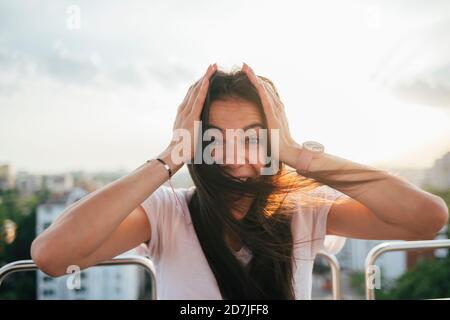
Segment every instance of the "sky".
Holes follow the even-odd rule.
[[[0,1],[0,163],[10,163],[15,169],[38,173],[55,173],[73,170],[97,171],[132,170],[160,153],[169,142],[176,111],[191,84],[201,76],[208,65],[215,62],[224,70],[240,68],[245,61],[260,75],[270,78],[276,85],[286,109],[292,135],[297,141],[316,140],[325,145],[326,152],[367,165],[409,168],[426,168],[450,149],[450,1],[403,0],[379,1],[237,1],[75,1]]]

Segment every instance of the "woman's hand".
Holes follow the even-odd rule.
[[[281,161],[294,168],[295,168],[301,146],[295,142],[290,133],[288,123],[283,104],[271,84],[263,78],[256,75],[250,66],[244,63],[242,69],[247,75],[249,79],[258,91],[268,123],[269,135],[271,129],[279,129],[279,141],[271,141],[271,145],[279,148],[279,155],[271,155],[277,157]],[[272,148],[272,154],[274,149]]]
[[[210,77],[212,76],[217,69],[217,63],[209,66],[203,76],[193,84],[190,87],[183,101],[178,108],[176,118],[173,127],[173,134],[171,142],[169,146],[161,155],[164,159],[173,168],[181,167],[185,163],[193,159],[195,151],[198,132],[195,126],[195,121],[200,121],[200,116],[205,99],[208,90]],[[183,143],[184,138],[188,139],[189,141]]]

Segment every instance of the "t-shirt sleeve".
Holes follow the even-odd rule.
[[[164,231],[163,229],[170,219],[171,212],[173,211],[173,199],[170,197],[173,197],[172,190],[163,184],[141,203],[141,205],[145,212],[150,224],[151,230],[151,235],[149,241],[140,245],[138,248],[138,254],[147,255],[155,260],[161,255]]]
[[[314,208],[313,213],[314,216],[312,230],[312,239],[318,239],[318,241],[314,241],[314,246],[313,251],[315,255],[318,251],[323,251],[330,254],[336,254],[344,247],[346,238],[344,237],[332,235],[327,235],[326,232],[327,219],[333,202],[325,202]],[[324,185],[313,190],[311,194],[318,197],[330,200],[343,200],[350,197],[337,190],[326,185]]]

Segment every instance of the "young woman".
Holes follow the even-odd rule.
[[[200,121],[202,131],[213,128],[221,132],[231,129],[279,131],[278,139],[268,139],[267,147],[255,136],[248,135],[236,143],[246,150],[243,161],[229,160],[231,151],[225,147],[232,142],[226,139],[207,141],[194,139],[186,146],[185,141],[173,138],[166,149],[155,159],[147,161],[131,173],[92,193],[67,208],[53,224],[33,241],[31,256],[41,270],[52,276],[64,275],[68,266],[77,265],[83,269],[144,244],[157,269],[158,299],[310,299],[313,259],[320,249],[336,254],[346,237],[369,239],[432,239],[448,220],[448,209],[442,199],[418,188],[397,176],[323,152],[319,143],[299,144],[291,137],[283,105],[273,83],[268,78],[257,76],[246,63],[240,71],[228,73],[217,70],[217,64],[209,66],[205,74],[191,86],[179,108],[173,131],[183,129],[193,137],[199,137],[195,121]],[[163,184],[182,167],[185,162],[196,187],[173,190]],[[250,148],[280,151],[268,161],[251,162],[248,157]],[[197,153],[202,155],[212,143],[215,148],[211,153],[213,164],[191,162]],[[260,172],[275,163],[279,165],[279,169],[268,175]],[[174,161],[174,155],[181,155],[182,161]]]

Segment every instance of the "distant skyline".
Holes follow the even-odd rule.
[[[157,155],[169,141],[176,110],[191,83],[199,78],[209,63],[217,62],[221,69],[240,68],[243,61],[252,66],[257,73],[273,80],[285,105],[292,134],[298,141],[317,140],[324,144],[327,152],[358,162],[389,167],[426,168],[450,150],[450,1],[381,1],[296,1],[277,3],[270,1],[167,1],[161,2],[135,1],[128,3],[117,1],[0,1],[0,163],[9,163],[17,170],[43,174],[83,170],[89,172],[98,171],[133,170],[144,161]],[[81,9],[80,29],[67,28],[71,4]]]

